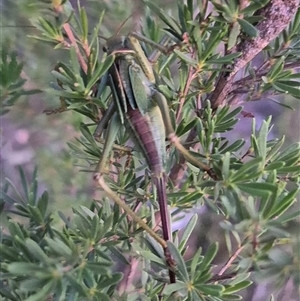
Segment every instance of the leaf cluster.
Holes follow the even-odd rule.
[[[82,206],[73,209],[72,219],[67,219],[63,213],[59,212],[62,225],[58,228],[53,220],[53,215],[48,212],[48,195],[45,191],[41,196],[37,196],[38,184],[35,170],[32,176],[32,182],[28,184],[25,178],[23,169],[19,168],[20,177],[22,181],[23,191],[18,191],[9,180],[1,193],[1,201],[11,205],[10,215],[24,217],[23,222],[16,222],[12,217],[8,217],[7,231],[1,231],[1,239],[0,252],[2,260],[1,265],[1,295],[9,300],[48,300],[51,296],[52,300],[108,300],[115,295],[115,286],[122,278],[122,273],[112,272],[111,268],[113,264],[112,256],[117,258],[124,264],[130,264],[124,254],[144,257],[148,263],[147,271],[153,278],[144,277],[146,292],[142,295],[152,300],[157,300],[157,294],[162,288],[161,282],[165,280],[166,275],[155,273],[150,268],[150,262],[161,268],[166,268],[163,251],[159,245],[149,237],[144,237],[144,243],[149,249],[132,246],[130,238],[139,234],[140,230],[132,231],[132,224],[106,199],[100,206],[95,202],[89,208]],[[197,222],[196,214],[189,222],[184,233],[178,249],[171,243],[169,247],[172,254],[177,263],[179,286],[170,285],[163,293],[167,296],[180,287],[179,296],[187,293],[191,296],[206,294],[220,295],[221,293],[228,294],[228,289],[220,285],[204,284],[212,279],[211,268],[211,263],[217,252],[217,244],[212,245],[203,257],[200,249],[192,260],[185,262],[182,256],[187,248],[186,243]],[[231,287],[231,291],[238,291],[252,282],[246,281],[240,281],[240,286]],[[125,296],[121,300],[135,300],[136,292]],[[11,197],[6,193],[9,187],[15,190],[15,197]]]
[[[23,87],[26,81],[21,75],[23,66],[23,64],[18,62],[17,56],[17,52],[10,52],[8,47],[3,47],[0,53],[1,54],[0,71],[0,88],[1,102],[0,115],[3,115],[9,112],[9,108],[12,107],[21,96],[31,95],[34,94],[42,92],[37,89],[30,89],[25,90]]]

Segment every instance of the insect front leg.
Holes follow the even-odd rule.
[[[100,121],[99,121],[95,131],[93,135],[96,141],[100,141],[99,140],[104,130],[107,126],[113,115],[116,109],[116,106],[114,102],[112,102],[109,106],[105,113],[102,117]]]

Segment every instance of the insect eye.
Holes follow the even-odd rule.
[[[107,47],[103,46],[103,52],[107,53]]]

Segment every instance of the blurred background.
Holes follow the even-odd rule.
[[[16,166],[21,165],[29,177],[37,164],[40,193],[47,189],[50,193],[52,210],[60,210],[69,214],[71,205],[89,205],[94,195],[92,177],[89,173],[79,172],[79,168],[75,166],[78,162],[73,158],[67,142],[71,141],[75,143],[75,138],[79,136],[79,124],[84,121],[81,116],[72,112],[66,112],[47,115],[42,111],[52,109],[59,108],[61,102],[51,94],[50,82],[54,80],[51,74],[58,60],[67,61],[69,53],[61,49],[53,50],[53,46],[29,37],[40,33],[32,26],[29,20],[38,18],[41,10],[36,7],[36,3],[43,3],[43,1],[23,0],[14,1],[2,0],[0,4],[1,16],[1,23],[0,34],[1,48],[6,47],[10,50],[16,51],[19,62],[24,62],[22,77],[27,80],[25,89],[40,89],[44,92],[27,97],[20,98],[7,114],[1,117],[0,133],[1,137],[0,172],[1,186],[6,178],[11,179],[18,188],[19,180]],[[291,106],[294,110],[288,109],[266,99],[244,104],[244,110],[254,115],[258,129],[265,118],[272,114],[274,126],[269,139],[286,135],[285,145],[289,145],[300,140],[300,106],[299,101],[287,96],[278,100]],[[126,23],[121,32],[127,33],[131,30],[139,30],[145,7],[141,1],[118,0],[106,1],[87,1],[80,0],[81,5],[85,7],[91,25],[97,22],[101,11],[106,11],[100,32],[103,36],[108,37],[114,33],[125,19],[132,14],[132,18]],[[195,248],[201,245],[205,246],[209,245],[209,239],[223,241],[223,234],[216,232],[215,222],[206,211],[201,218],[201,222],[193,242]],[[254,286],[245,293],[245,301],[255,300],[260,301],[267,300],[269,293],[273,291],[272,285],[263,283],[258,286]],[[230,133],[235,139],[240,138],[249,139],[251,132],[252,118],[241,117],[236,129]],[[297,300],[297,293],[290,282],[278,295],[278,300],[288,301]],[[177,8],[172,1],[156,1],[159,6],[169,12]],[[73,8],[77,6],[77,1],[71,1]]]

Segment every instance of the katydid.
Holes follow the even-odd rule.
[[[113,101],[108,110],[109,117],[105,117],[107,121],[110,118],[108,133],[102,156],[95,174],[95,179],[104,190],[116,202],[143,228],[162,245],[169,265],[173,265],[172,259],[168,253],[166,241],[172,239],[170,220],[167,204],[166,183],[165,165],[166,157],[166,152],[165,141],[167,137],[183,155],[193,164],[213,175],[209,166],[195,159],[181,144],[172,127],[169,115],[169,109],[165,98],[156,88],[155,77],[152,68],[135,35],[131,34],[126,37],[118,35],[114,36],[107,41],[107,53],[115,55],[115,60],[109,71],[106,79],[111,89],[113,97]],[[132,135],[133,140],[141,149],[150,169],[153,182],[156,187],[161,216],[163,239],[162,239],[140,219],[136,215],[108,186],[105,182],[103,175],[105,169],[106,161],[118,131],[122,124],[128,127]],[[175,273],[170,269],[169,272],[170,282],[175,283]],[[103,130],[103,123],[97,130],[96,136]]]

